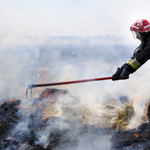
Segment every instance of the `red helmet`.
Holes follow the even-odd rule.
[[[132,31],[145,32],[149,31],[150,29],[150,25],[149,21],[148,21],[145,19],[140,19],[138,20],[134,23],[131,25],[130,30]]]

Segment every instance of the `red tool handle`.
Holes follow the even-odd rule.
[[[101,78],[88,79],[80,80],[73,81],[59,82],[53,83],[39,84],[28,85],[28,89],[36,87],[49,86],[57,85],[70,84],[78,83],[87,82],[94,81],[105,80],[112,79],[112,77],[103,77]]]

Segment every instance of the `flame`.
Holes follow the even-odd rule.
[[[134,133],[134,136],[138,138],[139,137],[138,130],[137,128],[137,133]]]
[[[134,136],[138,138],[139,136],[139,134],[134,133]]]
[[[10,98],[9,98],[5,100],[8,102],[9,101],[16,101],[14,99]]]
[[[44,108],[43,111],[43,115],[41,116],[43,120],[47,118],[49,118],[53,116],[56,116],[58,114],[58,110],[57,112],[54,108]]]
[[[41,84],[46,83],[44,81],[44,77],[46,77],[46,72],[42,72],[44,73],[39,74],[37,78],[37,84]],[[32,94],[36,96],[33,97],[37,97],[40,95],[38,95],[40,91],[41,91],[45,88],[43,87],[37,87],[37,88],[32,90]],[[23,92],[26,93],[26,91]]]

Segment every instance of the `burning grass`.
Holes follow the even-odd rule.
[[[107,135],[111,134],[113,138],[112,141],[117,144],[113,147],[120,147],[120,148],[128,146],[130,142],[128,141],[130,140],[132,141],[131,145],[136,142],[137,143],[141,142],[141,136],[137,132],[137,130],[130,131],[127,127],[129,124],[131,119],[135,114],[134,110],[133,103],[124,103],[121,107],[116,103],[112,101],[106,103],[101,106],[94,108],[86,104],[83,104],[65,90],[51,89],[45,89],[39,97],[30,101],[24,103],[19,100],[8,99],[5,103],[0,106],[0,116],[1,114],[0,123],[0,138],[1,136],[0,148],[5,149],[9,149],[9,144],[16,148],[21,149],[32,149],[36,148],[43,149],[53,149],[66,145],[66,146],[70,145],[69,149],[74,145],[75,145],[79,142],[81,137],[84,137],[87,141],[87,137],[95,140],[100,139]],[[146,131],[146,136],[142,137],[142,141],[148,139],[148,134]],[[142,130],[139,132],[144,133]],[[23,144],[25,147],[23,148]]]
[[[133,101],[126,102],[121,106],[117,103],[113,101],[107,102],[96,108],[96,109],[91,107],[93,106],[88,106],[87,104],[83,104],[81,103],[75,98],[68,93],[69,92],[65,90],[51,89],[45,89],[40,96],[40,99],[42,99],[42,107],[39,103],[37,107],[41,107],[42,111],[42,116],[41,114],[42,119],[46,119],[52,117],[52,116],[57,117],[59,117],[69,122],[72,122],[77,123],[81,121],[84,124],[91,125],[95,125],[99,127],[118,130],[124,131],[122,130],[128,130],[128,126],[132,117],[135,115],[133,103]],[[146,118],[146,116],[143,116],[143,118]],[[66,101],[68,102],[64,102],[64,99]],[[63,100],[61,99],[63,96]]]
[[[129,103],[130,104],[125,103],[122,107],[117,110],[117,118],[116,116],[113,120],[113,122],[109,123],[111,124],[107,126],[110,128],[115,128],[117,130],[123,130],[127,129],[127,127],[129,124],[131,119],[135,113],[134,110],[133,105]]]

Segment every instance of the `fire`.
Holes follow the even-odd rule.
[[[54,108],[44,108],[43,111],[43,115],[41,116],[43,120],[47,118],[49,118],[53,116],[56,116],[58,114],[58,110],[57,112]]]
[[[46,77],[46,72],[42,72],[44,73],[39,74],[37,78],[37,84],[41,84],[46,83],[44,81],[44,77]],[[32,94],[35,95],[33,96],[37,98],[38,97],[40,92],[45,88],[43,87],[37,87],[36,89],[32,90]],[[23,92],[26,93],[26,91]]]
[[[42,103],[30,106],[27,106],[28,109],[33,109],[40,108],[42,111],[41,117],[43,120],[49,118],[53,116],[58,116],[58,113],[60,116],[60,113],[56,108],[55,106],[56,102],[61,105],[58,101],[58,95],[61,94],[66,94],[66,91],[64,90],[52,89],[45,89],[40,95],[39,100],[41,101],[42,99]],[[109,116],[110,122],[107,120],[108,123],[111,123],[111,125],[106,126],[106,127],[114,129],[120,129],[124,130],[126,127],[130,118],[133,112],[132,107],[133,103],[136,99],[136,97],[134,97],[130,102],[126,103],[126,107],[123,108],[124,110],[116,112],[118,116],[119,117],[114,120],[112,120],[116,122],[111,122],[111,118],[110,114],[108,114]],[[62,115],[66,115],[64,119],[65,119],[69,121],[73,120],[71,118],[77,116],[77,119],[80,119],[83,124],[88,125],[90,124],[89,120],[93,118],[92,113],[88,107],[87,106],[78,108],[75,110],[70,110],[75,108],[70,107],[67,111],[63,105],[64,110],[61,110],[61,111],[66,114],[61,114]],[[109,101],[107,102],[102,104],[102,106],[105,106],[105,108],[111,111],[112,115],[113,115],[112,111],[117,111],[116,108],[118,109],[119,104],[114,101]],[[145,107],[145,113],[142,119],[145,121],[147,120],[147,112],[148,102],[144,102],[143,104]],[[97,122],[97,123],[92,124],[97,128],[99,127],[101,122]],[[14,99],[10,98],[9,98],[5,100],[8,101],[15,101]],[[134,133],[135,138],[136,137],[140,137],[138,133]],[[20,108],[24,106],[16,105],[16,108]],[[45,74],[44,74],[39,77],[41,80],[42,78]],[[69,110],[70,112],[74,116],[69,115]],[[123,124],[126,123],[123,127],[122,123]],[[126,114],[127,112],[131,114]],[[73,97],[70,98],[73,99]],[[107,105],[109,107],[106,107]],[[66,107],[67,109],[67,104]],[[67,117],[68,114],[68,118]],[[104,117],[106,117],[105,115]],[[65,111],[67,112],[64,112]],[[76,111],[78,112],[75,112]],[[69,117],[70,116],[70,119]],[[13,132],[12,133],[13,135]]]
[[[139,136],[139,134],[134,133],[134,136],[138,138]]]
[[[9,99],[6,99],[6,101],[15,101],[15,100],[11,98],[7,98]]]
[[[39,74],[37,78],[37,84],[41,84],[45,83],[44,80],[45,75],[46,77],[46,72],[42,72],[44,73]],[[32,94],[35,95],[33,96],[37,98],[38,97],[40,92],[45,88],[43,87],[37,87],[37,88],[33,90],[32,88]],[[18,98],[19,100],[21,96],[21,94],[25,95],[26,94],[26,90],[22,90],[24,91],[20,94],[20,92]]]
[[[134,136],[138,138],[139,137],[138,130],[137,128],[137,133],[134,133]]]

